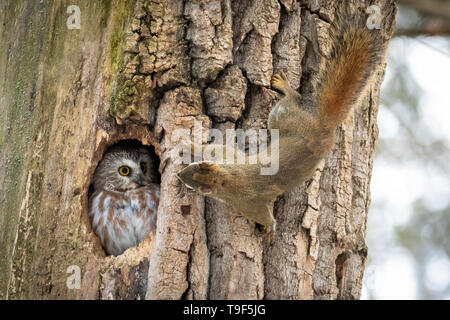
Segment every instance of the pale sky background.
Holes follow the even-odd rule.
[[[447,177],[442,177],[439,173],[420,166],[413,160],[396,164],[377,156],[374,164],[371,187],[372,205],[368,218],[367,239],[370,259],[366,266],[362,295],[362,299],[369,299],[369,288],[375,299],[417,299],[417,286],[413,261],[408,252],[400,247],[392,247],[395,227],[406,223],[413,212],[412,202],[423,195],[428,206],[434,209],[445,208],[450,200],[450,182]],[[435,136],[444,138],[450,146],[450,52],[448,39],[431,38],[417,39],[396,38],[391,41],[387,62],[386,80],[393,76],[389,66],[389,55],[402,56],[416,81],[423,91],[419,101],[420,113],[424,122]],[[450,280],[450,262],[444,253],[436,252],[426,265],[426,278],[429,285],[439,289],[445,287]],[[393,114],[381,103],[378,118],[379,136],[388,138],[397,135],[399,128],[399,123]],[[387,82],[385,81],[380,92],[383,97],[383,89]],[[445,171],[450,172],[450,163]],[[371,256],[376,250],[377,256]]]

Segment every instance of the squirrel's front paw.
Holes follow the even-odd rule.
[[[289,86],[288,80],[286,74],[283,72],[279,73],[281,74],[276,74],[272,76],[271,81],[271,86],[275,89],[282,91]]]

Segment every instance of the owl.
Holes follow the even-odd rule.
[[[94,233],[98,236],[107,254],[116,256],[121,254],[128,248],[135,246],[152,231],[156,228],[157,209],[159,203],[160,189],[157,183],[152,159],[148,150],[142,146],[117,145],[107,151],[96,169],[93,179],[94,192],[89,198],[89,216]]]

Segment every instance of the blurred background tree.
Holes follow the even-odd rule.
[[[372,207],[369,216],[367,239],[369,249],[369,257],[364,280],[363,299],[450,299],[450,103],[450,0],[399,0],[396,35],[392,41],[388,52],[386,78],[381,91],[382,103],[378,116],[379,138],[372,182]]]

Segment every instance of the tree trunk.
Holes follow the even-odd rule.
[[[356,109],[338,130],[336,145],[308,182],[281,196],[275,204],[277,230],[272,245],[267,244],[254,232],[255,226],[225,205],[185,189],[175,175],[183,166],[176,161],[176,140],[172,134],[177,129],[198,130],[194,123],[201,121],[203,128],[265,128],[269,112],[280,96],[269,88],[272,73],[286,71],[292,85],[306,97],[312,95],[311,79],[317,70],[317,64],[329,44],[328,29],[339,1],[256,0],[179,0],[77,1],[80,11],[80,28],[70,29],[68,25],[76,11],[70,10],[71,1],[1,1],[0,9],[0,299],[46,299],[50,298],[95,299],[359,299],[367,250],[364,239],[370,198],[369,187],[377,132],[376,119],[384,65],[380,66]],[[147,145],[153,145],[160,159],[161,193],[156,233],[118,257],[106,256],[91,228],[87,214],[88,190],[96,167],[106,148],[123,139],[136,139]],[[387,41],[392,36],[396,5],[390,0],[381,3],[381,30]],[[367,4],[362,1],[350,1],[355,14],[364,15]]]

